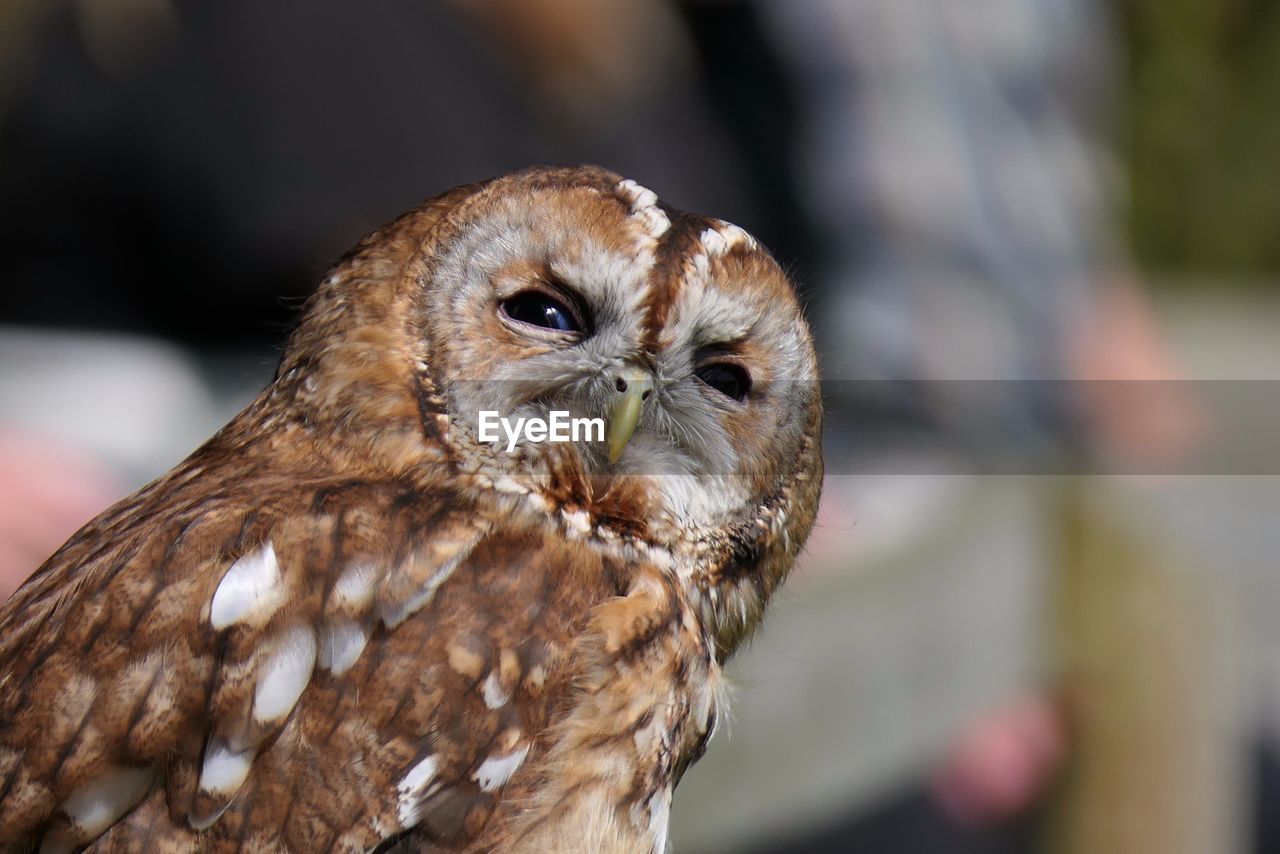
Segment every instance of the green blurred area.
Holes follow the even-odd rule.
[[[1213,273],[1215,282],[1223,282],[1223,273],[1241,287],[1272,287],[1280,268],[1280,4],[1272,0],[1117,0],[1117,18],[1127,62],[1120,141],[1129,187],[1127,230],[1139,265],[1160,275]]]

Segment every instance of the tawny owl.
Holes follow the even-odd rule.
[[[760,620],[767,600],[788,572],[812,524],[821,483],[819,387],[809,334],[788,279],[751,237],[731,224],[675,211],[638,184],[596,168],[534,169],[441,195],[367,238],[334,268],[309,303],[269,388],[175,470],[102,514],[63,546],[4,607],[0,620],[0,839],[10,848],[176,851],[274,850],[663,851],[673,789],[723,715],[721,665]],[[545,441],[531,428],[514,444],[482,436],[481,411],[507,418],[603,418],[572,441]]]

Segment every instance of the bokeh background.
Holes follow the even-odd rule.
[[[297,308],[328,265],[366,232],[440,190],[534,163],[595,162],[637,179],[677,206],[721,216],[752,230],[795,273],[820,342],[828,413],[828,484],[812,544],[758,639],[733,662],[734,719],[676,796],[673,840],[677,852],[1101,852],[1171,854],[1280,851],[1280,385],[1280,4],[1259,0],[320,0],[9,0],[0,11],[0,596],[7,593],[85,520],[185,456],[265,384]]]

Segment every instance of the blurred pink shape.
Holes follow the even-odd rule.
[[[985,825],[1013,818],[1034,806],[1047,789],[1065,758],[1067,747],[1066,726],[1060,709],[1044,696],[1029,696],[1016,699],[991,711],[972,724],[956,739],[932,781],[932,789],[943,810],[957,822],[968,825]]]
[[[1161,464],[1176,462],[1197,450],[1212,433],[1212,419],[1200,400],[1191,393],[1184,374],[1148,301],[1136,284],[1120,278],[1101,284],[1099,297],[1090,314],[1073,326],[1067,353],[1068,365],[1077,383],[1090,430],[1103,450],[1136,463]]]
[[[59,440],[9,428],[0,428],[0,600],[7,599],[34,570],[83,525],[123,495],[123,488],[103,464],[83,450]]]

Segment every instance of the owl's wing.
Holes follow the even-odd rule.
[[[593,606],[612,594],[609,569],[588,549],[527,529],[442,491],[429,493],[385,484],[325,483],[304,488],[228,482],[213,490],[183,491],[183,471],[104,515],[62,549],[6,607],[0,620],[0,839],[53,842],[67,849],[99,836],[103,849],[226,844],[366,849],[409,827],[447,844],[474,836],[545,727],[555,702],[568,692],[571,646]]]

